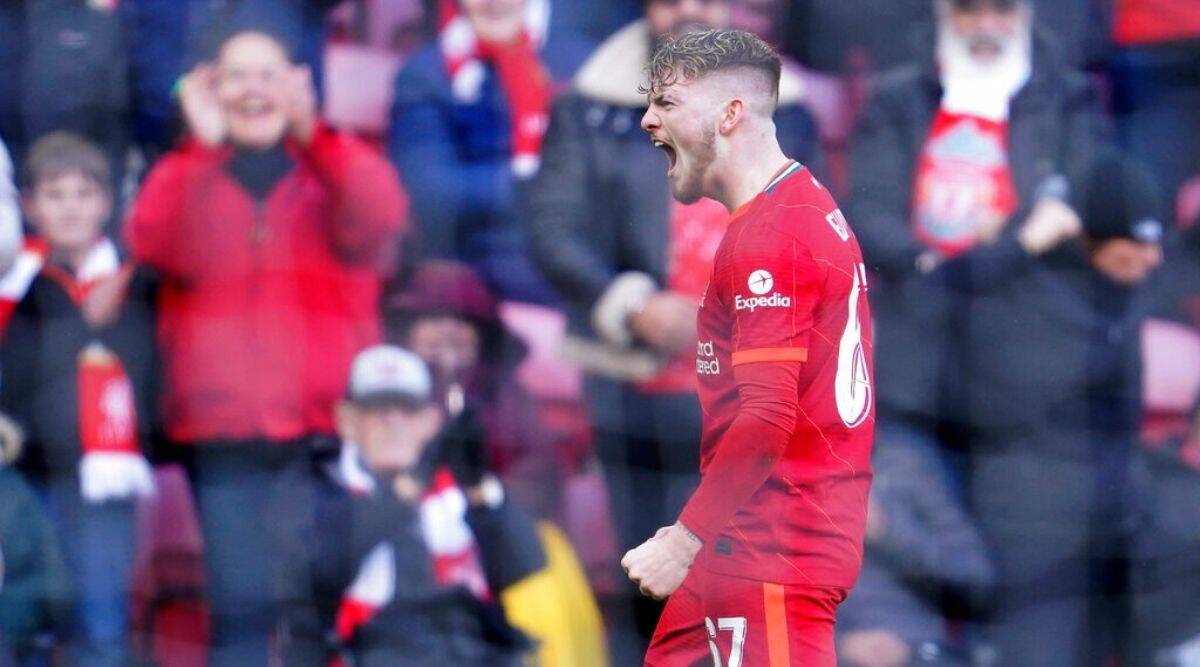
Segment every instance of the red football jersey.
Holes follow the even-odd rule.
[[[864,266],[857,240],[830,194],[802,165],[792,164],[759,195],[734,214],[716,256],[712,276],[699,311],[697,368],[703,419],[700,470],[704,474],[741,406],[733,366],[774,361],[801,361],[797,401],[797,420],[786,448],[765,482],[704,551],[698,562],[715,572],[780,583],[851,587],[860,567],[871,470],[870,457],[874,427],[871,323]]]

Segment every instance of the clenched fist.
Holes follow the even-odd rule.
[[[641,545],[627,552],[621,562],[630,579],[638,586],[643,595],[659,600],[667,598],[681,585],[702,545],[700,541],[679,522],[672,526],[659,529],[655,535]]]

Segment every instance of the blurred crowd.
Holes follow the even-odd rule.
[[[695,393],[696,313],[729,212],[709,199],[683,206],[668,195],[667,162],[642,131],[644,66],[657,43],[682,30],[731,26],[759,33],[786,56],[775,120],[782,147],[835,191],[867,261],[875,326],[877,437],[863,573],[838,615],[839,663],[846,666],[1200,666],[1200,201],[1200,5],[1184,0],[12,0],[0,10],[0,667],[64,665],[636,665],[662,608],[620,577],[619,556],[674,520],[697,482],[700,412]]]

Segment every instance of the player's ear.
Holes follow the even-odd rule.
[[[733,131],[737,126],[744,122],[747,111],[745,103],[741,98],[733,98],[726,104],[720,119],[719,130],[722,134],[726,135]]]

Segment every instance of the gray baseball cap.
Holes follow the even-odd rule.
[[[379,345],[362,350],[355,358],[352,364],[346,399],[359,406],[375,406],[398,405],[409,407],[422,407],[431,403],[432,381],[427,365],[420,357],[400,347],[389,345]]]

